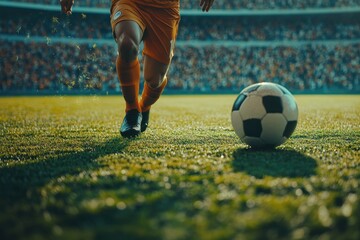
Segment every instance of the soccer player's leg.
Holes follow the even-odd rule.
[[[147,21],[147,28],[144,37],[144,77],[145,81],[144,88],[140,102],[140,107],[142,111],[143,118],[140,130],[145,131],[148,125],[149,119],[149,112],[151,107],[160,97],[167,83],[167,74],[174,52],[175,43],[180,17],[178,8],[172,9],[152,9],[151,21]]]
[[[144,60],[144,77],[145,81],[141,99],[140,103],[140,107],[142,112],[143,117],[141,125],[141,132],[145,131],[148,125],[149,119],[150,109],[153,104],[159,99],[167,83],[166,75],[169,65],[160,62],[150,57],[145,55]]]
[[[116,68],[122,91],[126,104],[126,115],[120,128],[120,132],[123,137],[133,137],[139,135],[141,131],[141,123],[142,117],[138,99],[140,78],[140,65],[137,57],[138,53],[139,45],[141,41],[143,32],[139,25],[133,21],[122,21],[116,24],[114,32],[118,48],[118,55],[116,61]]]

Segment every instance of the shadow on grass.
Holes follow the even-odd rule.
[[[84,171],[92,171],[102,166],[95,160],[100,157],[122,151],[128,143],[119,137],[117,137],[100,144],[93,144],[89,143],[83,146],[84,150],[79,152],[61,153],[53,153],[52,156],[47,159],[26,163],[19,165],[0,168],[0,197],[10,200],[12,202],[16,199],[22,199],[31,194],[36,193],[37,189],[52,180],[65,175],[74,175]]]
[[[55,153],[49,158],[26,163],[19,165],[0,168],[0,226],[7,230],[0,232],[0,239],[24,239],[28,236],[38,239],[56,239],[53,228],[55,223],[63,229],[61,239],[161,239],[161,233],[154,224],[154,216],[169,211],[177,211],[174,207],[179,197],[185,194],[181,191],[175,193],[170,189],[166,189],[156,181],[144,181],[136,176],[132,176],[125,180],[114,175],[97,176],[97,180],[90,183],[88,176],[84,181],[72,181],[72,176],[76,176],[82,172],[92,173],[104,166],[97,159],[105,156],[123,151],[130,141],[119,138],[114,138],[104,143],[94,144],[88,143],[83,146],[84,150],[80,152],[60,153]],[[91,203],[101,202],[104,198],[104,194],[116,200],[126,201],[126,205],[115,205],[107,206],[98,205],[94,207]],[[52,181],[62,180],[65,179],[69,181],[54,183],[55,189],[47,190],[42,194],[41,188]],[[46,221],[43,215],[44,211],[51,217],[52,221]],[[160,225],[167,222],[158,219]],[[144,196],[150,198],[146,200]],[[58,191],[57,186],[61,187]],[[70,213],[71,208],[74,212]]]
[[[116,189],[119,185],[114,184],[112,179],[108,178],[100,179],[100,183],[90,187],[79,182],[60,183],[54,185],[64,187],[67,189],[48,191],[42,193],[41,188],[51,181],[55,181],[59,179],[70,179],[82,172],[92,173],[103,166],[97,159],[107,155],[118,153],[124,150],[130,141],[119,137],[100,143],[84,142],[81,151],[74,150],[70,152],[54,152],[49,154],[47,158],[34,161],[30,160],[22,164],[0,168],[0,226],[5,230],[0,232],[0,239],[24,239],[28,238],[37,239],[56,239],[54,233],[54,223],[71,230],[65,234],[67,235],[59,239],[94,239],[93,235],[99,230],[103,235],[96,238],[101,239],[108,231],[105,225],[97,226],[103,221],[110,224],[110,220],[114,221],[112,227],[117,224],[118,217],[123,222],[132,217],[128,215],[124,215],[114,214],[114,209],[96,213],[85,211],[80,211],[77,215],[73,215],[68,212],[69,207],[76,208],[80,208],[82,200],[87,200],[91,197],[95,197],[108,188],[108,182],[111,181],[112,189]],[[44,212],[51,213],[51,221],[46,221],[43,215]],[[114,233],[109,230],[110,234]],[[111,236],[115,239],[114,235]]]
[[[309,177],[316,174],[317,163],[314,159],[296,151],[292,150],[277,150],[279,149],[265,150],[239,149],[233,152],[233,157],[234,159],[232,163],[233,169],[236,171],[246,172],[248,174],[254,176],[258,178],[262,178],[266,176],[279,177],[288,177],[292,178],[301,177]]]

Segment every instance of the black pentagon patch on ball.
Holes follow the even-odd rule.
[[[283,111],[283,109],[281,97],[275,96],[264,96],[263,99],[263,104],[265,108],[267,113],[282,113]]]
[[[260,137],[261,135],[262,130],[261,119],[247,119],[249,120],[244,120],[243,123],[244,130],[245,136],[254,137]]]
[[[296,127],[297,123],[297,121],[288,121],[288,122],[285,128],[283,135],[284,137],[289,138],[294,131]]]
[[[235,111],[240,109],[240,107],[246,98],[246,95],[242,94],[239,94],[239,95],[235,101],[233,105],[232,111]]]

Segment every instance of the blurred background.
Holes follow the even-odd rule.
[[[165,93],[237,93],[244,87],[257,82],[267,81],[282,84],[294,93],[360,93],[360,0],[243,0],[215,0],[214,6],[209,13],[200,12],[199,0],[181,0],[181,21],[177,40],[175,53],[169,73],[169,80]],[[121,93],[115,69],[115,62],[117,51],[111,32],[109,13],[111,0],[77,0],[73,9],[73,15],[69,16],[61,14],[59,0],[0,0],[0,95],[35,94],[116,94]]]

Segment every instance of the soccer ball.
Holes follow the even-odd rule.
[[[240,137],[241,141],[249,145],[253,148],[273,148],[282,144],[290,137],[296,128],[298,117],[298,109],[297,104],[292,94],[283,86],[277,84],[266,82],[251,85],[242,90],[234,102],[231,115],[231,119],[232,125],[237,135]]]

